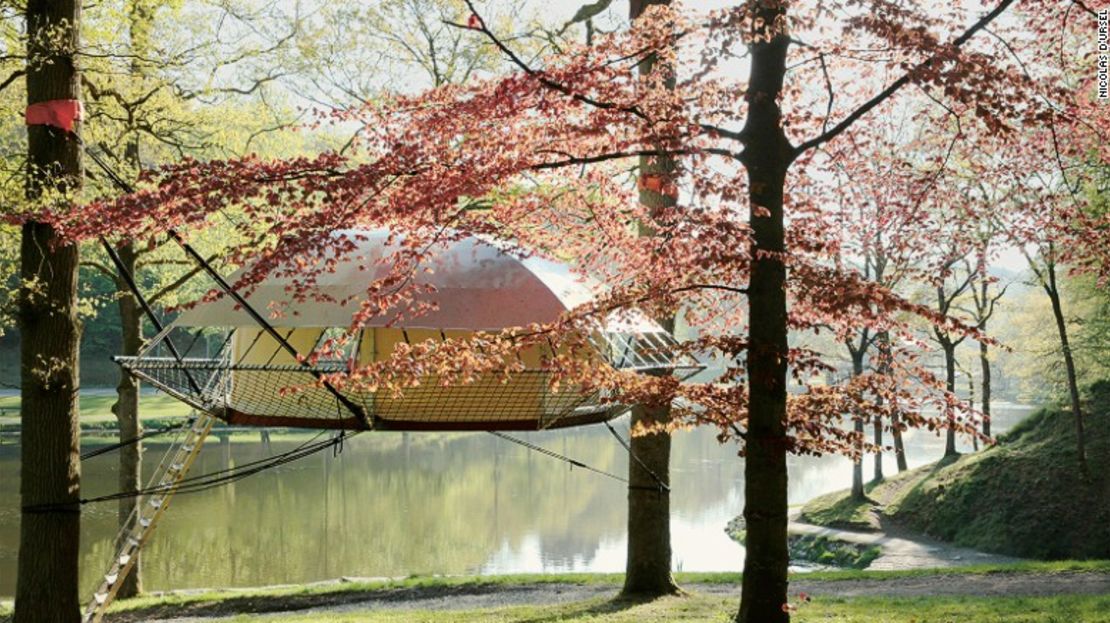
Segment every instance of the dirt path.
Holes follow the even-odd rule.
[[[443,587],[423,587],[280,597],[234,597],[217,604],[180,605],[112,615],[112,623],[143,621],[156,621],[162,623],[214,623],[233,619],[237,614],[286,612],[300,614],[353,612],[369,610],[420,610],[437,611],[464,610],[521,605],[550,605],[611,597],[619,590],[618,584],[588,584],[537,583],[519,585],[477,584]],[[861,597],[866,596],[901,597],[930,596],[1043,596],[1069,594],[1110,594],[1110,573],[1078,572],[1043,573],[1039,571],[983,574],[939,574],[930,576],[856,580],[811,580],[795,576],[790,585],[791,594],[806,593],[815,596]],[[726,584],[694,584],[683,587],[692,592],[739,598],[739,586]]]
[[[986,564],[993,565],[1020,562],[1018,558],[986,553],[959,547],[884,525],[885,532],[862,532],[823,527],[791,520],[787,529],[792,533],[821,536],[859,544],[880,546],[882,553],[867,569],[872,570],[894,570],[927,569]]]

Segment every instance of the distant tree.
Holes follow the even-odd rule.
[[[1063,308],[1062,286],[1060,282],[1058,266],[1060,259],[1057,240],[1049,235],[1042,238],[1036,251],[1023,250],[1028,265],[1034,276],[1036,284],[1041,288],[1051,303],[1052,314],[1060,345],[1060,350],[1064,363],[1070,409],[1075,422],[1076,434],[1076,447],[1079,471],[1085,478],[1090,474],[1086,458],[1086,447],[1083,412],[1074,355],[1072,350],[1068,327],[1068,321]]]
[[[998,242],[1001,237],[994,224],[988,224],[982,233],[980,239],[982,246],[977,250],[975,266],[968,265],[966,269],[975,275],[975,283],[971,286],[972,304],[969,315],[971,320],[982,333],[987,334],[989,321],[995,315],[1000,301],[1005,295],[1008,288],[1008,283],[997,288],[997,279],[991,276],[989,269],[990,265],[991,247]],[[991,420],[992,380],[990,352],[990,343],[986,340],[978,340],[978,356],[980,367],[980,409],[982,417],[982,432],[985,437],[991,437]]]
[[[938,173],[915,157],[929,144],[928,138],[912,135],[918,131],[892,110],[885,110],[885,119],[856,132],[832,151],[842,162],[836,169],[835,195],[839,206],[838,214],[840,261],[853,268],[866,280],[895,292],[922,278],[923,264],[931,244],[920,244],[924,234],[932,231],[924,225],[929,216],[928,201],[936,186]],[[872,369],[887,374],[893,352],[889,325],[873,322],[863,323],[841,338],[849,353],[853,376],[863,375],[873,346],[880,350],[872,360]],[[894,408],[889,423],[873,421],[874,481],[882,481],[882,438],[884,426],[890,427],[899,472],[907,469],[899,410]],[[859,451],[853,463],[852,496],[859,500],[864,498],[863,456],[864,421],[857,416],[853,420]]]
[[[947,316],[955,311],[957,301],[971,289],[974,272],[960,271],[959,267],[967,253],[966,249],[960,250],[958,244],[951,244],[945,249],[946,254],[940,261],[940,275],[935,281],[935,301],[937,312]],[[945,386],[950,398],[949,403],[946,407],[946,418],[951,422],[955,421],[960,407],[956,395],[956,374],[957,370],[956,349],[966,338],[966,334],[955,334],[946,327],[934,325],[932,329],[932,336],[940,347],[944,358]],[[957,455],[955,432],[954,427],[949,427],[946,434],[944,458]]]

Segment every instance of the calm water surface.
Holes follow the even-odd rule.
[[[559,462],[486,434],[374,433],[351,438],[336,457],[330,451],[217,489],[177,497],[145,551],[143,572],[146,590],[295,583],[347,576],[400,576],[412,574],[489,574],[518,572],[621,571],[624,565],[626,508],[624,484]],[[725,523],[743,510],[743,466],[734,446],[719,446],[711,429],[700,429],[675,435],[672,457],[672,532],[675,569],[690,571],[740,570],[744,549],[725,536]],[[14,595],[18,526],[19,447],[0,444],[0,598]],[[587,428],[520,435],[530,441],[616,474],[627,473],[626,455],[602,425]],[[81,560],[86,595],[111,559],[117,517],[114,502],[86,506],[83,514]],[[790,457],[790,503],[795,505],[850,484],[850,462],[842,457]],[[211,438],[192,471],[200,475],[294,448],[300,441],[276,441],[266,446],[253,433],[226,444]],[[117,491],[115,454],[88,460],[83,467],[83,496],[90,497]],[[943,452],[943,440],[924,431],[906,434],[910,467],[937,460]],[[1029,411],[1023,408],[996,406],[994,430],[1000,434]],[[144,462],[148,471],[154,468],[167,446],[149,443]],[[896,472],[892,455],[883,463],[888,474]],[[621,419],[617,429],[627,434],[627,419]],[[873,469],[869,458],[864,464],[868,477]]]

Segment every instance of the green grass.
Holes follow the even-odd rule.
[[[793,576],[814,580],[890,580],[902,578],[917,578],[944,575],[983,575],[1021,573],[1042,573],[1087,572],[1110,573],[1110,559],[1100,560],[1027,561],[1002,565],[975,565],[926,569],[913,569],[890,571],[856,570],[817,571]]]
[[[367,593],[425,589],[438,594],[450,594],[451,589],[504,588],[545,583],[608,586],[616,592],[624,578],[622,574],[567,573],[563,574],[524,574],[489,576],[417,576],[394,580],[336,583],[144,596],[114,603],[110,611],[132,622],[148,616],[202,611],[228,613],[258,611],[260,603],[307,607],[314,604],[354,602],[368,597]],[[1109,596],[1093,598],[1075,596],[1032,600],[1014,598],[982,600],[963,598],[926,599],[894,598],[862,598],[847,600],[823,597],[801,605],[795,621],[885,622],[912,621],[911,612],[914,608],[938,618],[918,618],[918,623],[930,621],[1054,621],[1050,618],[1009,618],[1024,610],[1051,612],[1058,607],[1061,612],[1088,613],[1101,607],[1110,611]],[[564,606],[515,608],[454,613],[359,613],[363,618],[318,618],[322,621],[420,621],[424,620],[501,621],[551,620],[587,621],[680,620],[722,621],[735,607],[735,600],[695,595],[691,598],[662,600],[648,606],[599,600]],[[1095,572],[1110,573],[1110,560],[1094,561],[1034,561],[1005,565],[986,565],[926,570],[886,571],[849,570],[794,574],[793,578],[811,581],[876,581],[944,576],[1020,573]],[[683,586],[717,584],[740,588],[741,573],[693,573],[676,573],[676,580]],[[979,603],[973,610],[985,618],[942,618],[964,603]],[[294,613],[285,615],[240,616],[243,621],[299,621],[307,619]],[[0,603],[0,617],[11,614],[11,601]],[[1104,619],[1072,618],[1065,621],[1099,621]],[[638,614],[636,619],[620,618],[630,611]],[[888,618],[861,618],[879,613]],[[825,615],[833,618],[805,618]]]
[[[560,573],[556,574],[515,574],[484,576],[416,576],[398,579],[360,582],[327,583],[254,589],[241,589],[157,596],[147,595],[113,604],[113,611],[147,609],[155,606],[216,604],[235,599],[258,600],[293,596],[319,596],[403,589],[495,586],[508,587],[546,583],[580,585],[619,586],[625,577],[620,573]],[[1003,574],[1010,573],[1110,572],[1110,560],[1092,561],[1032,561],[1003,565],[983,565],[934,569],[919,569],[894,571],[842,570],[792,574],[794,578],[818,581],[889,580],[935,576]],[[679,585],[711,584],[740,586],[743,574],[736,572],[679,572],[674,575]]]
[[[1110,623],[1110,596],[1068,596],[1033,598],[815,598],[807,602],[798,601],[792,620],[796,623],[950,623],[973,621],[980,623]],[[366,610],[336,614],[270,614],[235,617],[234,621],[245,622],[390,623],[437,621],[505,623],[573,622],[590,623],[649,623],[671,621],[722,623],[730,620],[737,608],[736,597],[693,595],[642,602],[596,599],[555,606],[523,606],[461,611],[439,611]]]
[[[1074,420],[1069,412],[1045,409],[1031,415],[998,439],[998,446],[901,473],[867,489],[871,502],[854,502],[844,490],[815,499],[803,507],[802,520],[815,524],[844,528],[858,522],[871,503],[883,517],[917,531],[965,547],[1013,556],[1050,560],[1061,559],[1110,558],[1110,466],[1110,412],[1107,402],[1094,402],[1085,417],[1087,456],[1092,479],[1085,481],[1078,475]]]
[[[788,536],[789,543],[788,548],[791,561],[805,561],[842,568],[865,569],[881,554],[881,549],[877,546],[854,543],[821,535],[807,535],[792,534]]]
[[[842,529],[870,531],[878,530],[879,526],[874,510],[875,504],[871,499],[856,500],[844,492],[836,492],[815,498],[804,505],[800,515],[801,520],[812,524]]]
[[[82,393],[79,400],[82,429],[115,428],[116,420],[111,408],[116,399],[114,393],[106,394],[92,394]],[[140,413],[144,423],[149,422],[156,424],[161,420],[183,416],[189,413],[190,408],[172,397],[162,394],[144,394],[140,401]],[[20,396],[1,396],[0,401],[0,426],[10,427],[19,423]]]
[[[924,533],[966,547],[1027,558],[1056,559],[1110,558],[1110,433],[1110,413],[1104,407],[1085,416],[1088,461],[1092,478],[1085,482],[1078,473],[1074,421],[1070,413],[1046,409],[1035,413],[1000,439],[997,446],[916,472],[874,489],[872,496],[884,503],[884,515],[901,524]]]

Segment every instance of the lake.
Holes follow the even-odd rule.
[[[347,440],[338,456],[328,451],[220,488],[176,497],[143,554],[145,590],[297,583],[347,576],[379,577],[418,574],[489,574],[527,572],[622,572],[625,558],[625,484],[566,464],[487,434],[369,433]],[[734,446],[720,446],[709,428],[676,433],[672,453],[672,536],[676,571],[739,571],[744,549],[725,535],[726,522],[743,510],[743,464]],[[628,457],[606,429],[601,426],[519,435],[529,441],[609,472],[625,475]],[[18,531],[19,448],[10,442],[0,446],[0,599],[14,595]],[[115,502],[87,505],[83,513],[81,554],[83,597],[90,593],[111,559],[116,528]],[[790,504],[796,504],[850,485],[851,464],[845,457],[790,457]],[[226,444],[210,437],[191,473],[208,473],[291,449],[303,441],[275,438],[268,448],[252,432]],[[117,491],[116,456],[111,454],[84,462],[82,496],[91,497]],[[905,437],[910,467],[934,461],[943,454],[943,439],[924,431],[910,431]],[[993,429],[999,434],[1030,411],[1024,407],[997,405]],[[143,461],[152,471],[167,446],[149,443]],[[883,463],[888,475],[896,472],[893,455]],[[627,435],[627,417],[616,422],[617,429]],[[864,465],[868,478],[872,469],[870,457]]]

